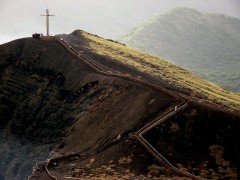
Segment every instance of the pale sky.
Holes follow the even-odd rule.
[[[35,32],[46,34],[45,22],[45,18],[39,15],[45,13],[46,8],[50,8],[50,14],[54,14],[56,16],[50,18],[50,34],[57,34],[66,33],[68,34],[77,29],[82,29],[106,38],[117,39],[117,38],[144,21],[154,16],[176,7],[188,7],[196,9],[203,12],[220,13],[240,18],[240,0],[180,0],[102,0],[0,0],[0,15],[1,19],[0,24],[0,44],[17,38],[28,37]]]

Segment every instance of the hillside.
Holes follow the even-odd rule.
[[[205,14],[191,9],[183,8],[177,8],[167,12],[169,13],[159,15],[138,26],[121,38],[121,42],[133,47],[156,55],[168,59],[181,66],[191,70],[205,78],[226,88],[232,91],[240,92],[240,57],[240,21],[239,19],[217,14]]]
[[[228,177],[235,178],[239,176],[239,163],[240,152],[238,144],[240,137],[239,95],[227,92],[190,72],[162,59],[156,57],[82,31],[78,30],[68,35],[58,35],[65,40],[50,37],[39,40],[30,38],[20,39],[0,46],[0,142],[1,150],[0,175],[1,179],[25,179],[32,172],[30,179],[53,179],[80,178],[84,179],[99,178],[109,179],[114,177],[123,179],[172,178],[199,176],[206,178]],[[146,151],[147,144],[140,139],[149,143],[166,158],[176,169],[155,159],[153,151]],[[215,97],[224,97],[217,101]],[[203,171],[203,166],[208,168]]]
[[[214,84],[191,72],[173,64],[165,59],[136,50],[111,41],[107,41],[102,38],[95,36],[85,32],[80,32],[76,31],[69,36],[70,41],[72,36],[80,39],[72,42],[76,44],[81,43],[81,38],[87,39],[87,48],[101,55],[109,57],[124,64],[128,65],[133,68],[146,73],[150,74],[155,77],[162,79],[168,83],[178,86],[187,91],[190,95],[192,91],[200,96],[202,101],[210,101],[218,103],[224,106],[227,106],[240,111],[240,95],[228,91]]]

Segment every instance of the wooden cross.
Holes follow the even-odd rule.
[[[46,16],[46,26],[47,36],[49,36],[49,16],[55,16],[53,15],[49,15],[49,11],[50,10],[46,9],[46,14],[44,15],[40,15],[42,16]]]

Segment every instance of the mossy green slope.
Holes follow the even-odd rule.
[[[206,97],[205,101],[211,101],[231,108],[236,110],[240,110],[240,95],[236,93],[230,92],[223,88],[204,79],[199,76],[168,61],[162,58],[157,57],[153,55],[136,50],[115,42],[107,40],[97,36],[81,31],[82,36],[89,42],[87,45],[91,50],[101,55],[107,56],[115,60],[128,65],[141,71],[151,74],[151,75],[164,80],[179,87],[191,89],[196,92],[201,94]]]

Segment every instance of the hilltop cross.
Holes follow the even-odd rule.
[[[55,16],[53,15],[49,15],[49,11],[50,10],[46,9],[46,14],[44,15],[40,15],[42,16],[46,16],[46,26],[47,36],[49,36],[49,16]]]

